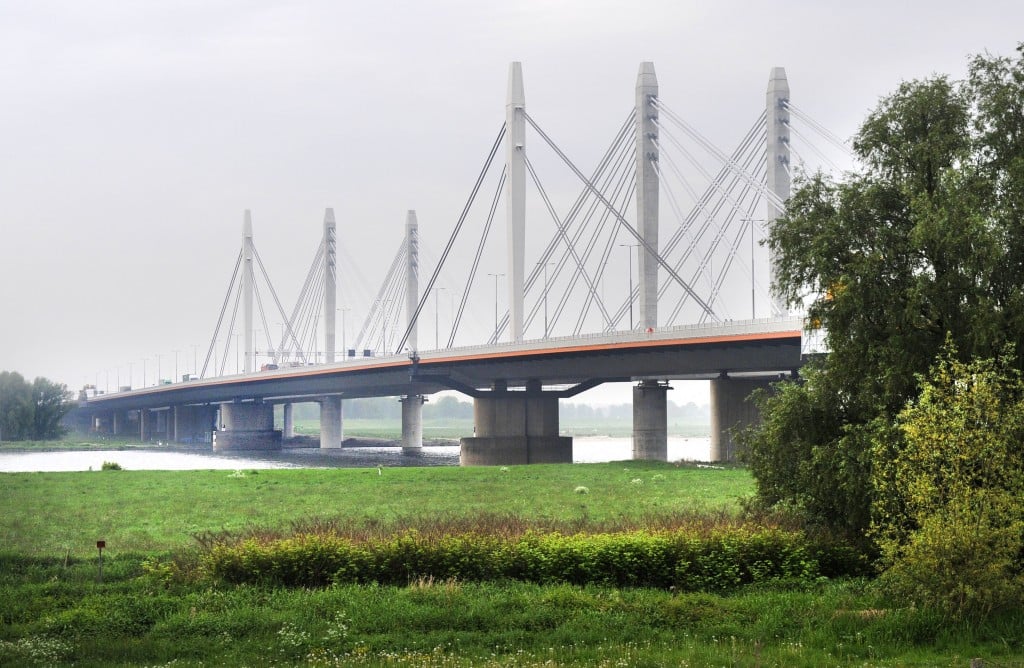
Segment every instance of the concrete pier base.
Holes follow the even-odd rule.
[[[320,399],[320,449],[342,448],[343,430],[342,398],[338,396],[328,396]]]
[[[633,417],[632,458],[638,460],[667,461],[667,392],[670,388],[667,384],[652,380],[644,380],[633,388]]]
[[[402,448],[404,454],[414,454],[422,452],[422,410],[425,399],[422,395],[408,395],[400,399],[402,407]]]
[[[111,426],[113,436],[118,436],[123,433],[124,421],[124,414],[120,411],[112,411]]]
[[[213,435],[213,451],[242,450],[280,450],[282,431],[273,429],[273,405],[255,401],[254,403],[226,403],[220,405],[220,416],[221,426]]]
[[[294,438],[294,427],[293,408],[294,404],[290,403],[284,403],[282,409],[282,430],[284,439],[290,439]]]
[[[734,435],[740,430],[758,423],[760,419],[759,411],[753,402],[749,400],[751,393],[758,389],[767,389],[777,378],[719,378],[710,380],[711,439],[710,444],[710,460],[717,462],[724,461],[729,462],[738,460],[739,447]]]
[[[558,397],[522,392],[497,392],[490,396],[475,398],[474,403],[475,437],[461,439],[460,463],[464,466],[475,465],[516,465],[542,463],[572,463],[572,438],[558,436]]]

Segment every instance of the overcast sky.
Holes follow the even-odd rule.
[[[662,100],[722,147],[732,147],[761,111],[770,68],[786,67],[793,103],[843,138],[850,137],[869,109],[901,81],[940,72],[962,77],[968,55],[985,51],[1009,56],[1024,33],[1024,5],[1018,1],[926,2],[555,0],[372,2],[253,0],[92,1],[0,0],[0,369],[57,380],[76,390],[86,383],[127,384],[129,362],[138,387],[144,359],[150,385],[158,362],[166,379],[187,371],[208,346],[239,246],[243,209],[252,209],[256,244],[283,301],[291,307],[318,243],[325,206],[335,208],[342,244],[368,285],[377,286],[401,236],[406,210],[417,209],[425,255],[437,258],[503,119],[508,62],[522,61],[528,111],[581,167],[593,167],[632,105],[638,63],[655,61]],[[421,349],[433,342],[432,322],[421,336]],[[686,390],[670,398],[690,400]]]

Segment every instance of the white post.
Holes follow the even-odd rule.
[[[418,290],[418,223],[415,210],[409,210],[407,214],[406,227],[407,260],[406,275],[406,303],[407,325],[411,325],[407,342],[410,351],[415,352],[418,348],[417,332],[419,324],[413,321],[419,299]]]
[[[324,266],[324,337],[325,363],[335,362],[336,314],[336,225],[333,208],[326,208],[324,219],[323,242],[325,259]]]
[[[243,258],[241,287],[242,291],[243,313],[244,359],[243,369],[245,373],[253,372],[253,343],[254,339],[253,332],[253,296],[254,292],[253,249],[253,235],[251,213],[247,208],[244,212],[243,231]]]
[[[507,102],[506,133],[507,154],[506,165],[506,180],[508,275],[510,341],[522,341],[523,331],[525,232],[525,101],[521,62],[512,62],[509,69]]]
[[[789,128],[790,114],[787,106],[790,93],[784,67],[774,67],[771,71],[766,98],[767,126],[767,189],[783,202],[789,199],[791,186],[790,167],[790,135]],[[767,212],[766,219],[768,226],[784,213],[784,209],[769,199],[767,203]],[[771,316],[784,316],[787,311],[785,302],[777,297],[771,297]],[[775,285],[777,272],[777,258],[771,257],[769,261],[769,278],[771,287]]]
[[[642,329],[656,328],[658,323],[657,302],[659,265],[655,256],[659,249],[658,228],[659,183],[656,165],[658,158],[657,136],[658,132],[656,102],[658,95],[658,85],[653,62],[642,62],[639,69],[636,87],[636,173],[637,227],[648,248],[640,248],[638,261],[640,325]]]

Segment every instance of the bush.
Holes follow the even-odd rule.
[[[104,461],[101,466],[101,470],[105,471],[110,470],[122,470],[122,467],[116,462],[112,462]]]
[[[1022,589],[1021,557],[1024,553],[1024,467],[1019,448],[1024,436],[1024,387],[1019,372],[1012,368],[1009,354],[998,360],[977,360],[968,364],[957,361],[950,346],[923,382],[920,398],[901,412],[892,438],[875,445],[877,464],[873,482],[876,490],[874,527],[887,571],[884,580],[893,592],[923,606],[933,606],[954,618],[983,615],[1020,600]]]
[[[683,591],[715,591],[731,589],[741,585],[782,579],[813,580],[823,575],[818,559],[828,562],[831,575],[854,574],[835,572],[837,565],[853,563],[845,546],[830,544],[813,544],[801,534],[774,529],[742,526],[702,533],[680,530],[651,532],[643,531],[591,534],[528,533],[511,539],[473,533],[427,537],[411,531],[395,536],[357,541],[343,537],[307,535],[277,540],[251,539],[238,544],[213,546],[204,559],[211,575],[232,583],[265,583],[302,587],[318,587],[337,582],[374,582],[402,586],[418,579],[481,581],[511,579],[540,583],[598,584],[615,586],[673,588]]]

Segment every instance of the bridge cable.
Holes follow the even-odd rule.
[[[664,259],[623,216],[620,212],[614,209],[611,204],[543,131],[532,118],[529,114],[524,111],[524,117],[530,124],[574,173],[608,208],[612,210],[621,227],[627,230],[646,252],[650,254],[665,271],[685,290],[689,293],[698,304],[714,318],[718,320],[712,309],[700,297],[678,274]]]
[[[785,204],[776,194],[771,192],[765,184],[756,183],[744,170],[694,128],[672,111],[656,98],[652,101],[661,112],[678,127],[698,142],[703,148],[716,157],[719,161],[728,166],[743,178],[749,181],[770,201],[779,208],[784,208]]]
[[[237,279],[243,255],[242,249],[240,248],[236,261],[222,307],[221,307],[214,333],[209,347],[206,354],[200,378],[205,378],[207,368],[214,351],[216,342],[223,320],[223,318]]]
[[[487,216],[462,293],[458,310],[453,322],[448,343],[448,347],[452,346],[460,323],[464,314],[471,289],[475,282],[484,249],[492,227],[498,205],[507,177],[507,168],[503,167],[488,212]],[[495,333],[491,336],[496,336],[498,329],[496,326]]]
[[[388,286],[394,275],[402,259],[405,249],[405,244],[401,242],[394,256],[388,271],[381,285],[359,332],[356,338],[356,348],[362,347],[363,342],[368,330],[373,326],[381,300],[383,299]]]
[[[233,306],[231,318],[229,322],[228,331],[225,341],[221,366],[219,376],[224,376],[225,373],[228,355],[239,305],[243,290],[242,290],[241,281],[235,294],[235,298]]]
[[[849,142],[840,138],[825,126],[805,112],[787,101],[783,101],[783,106],[800,120],[808,124],[809,127],[814,130],[833,145],[843,151],[847,157],[853,158],[856,157],[849,144]]]
[[[791,125],[793,124],[787,122],[785,125],[790,131],[804,142],[806,146],[833,169],[838,172],[842,172],[842,169],[813,143],[801,132]]]
[[[476,181],[465,206],[450,236],[439,262],[436,266],[426,287],[419,299],[413,315],[397,347],[400,351],[408,340],[413,326],[417,321],[425,303],[427,297],[432,289],[470,210],[481,185],[505,135],[507,125],[503,123],[482,169]]]

